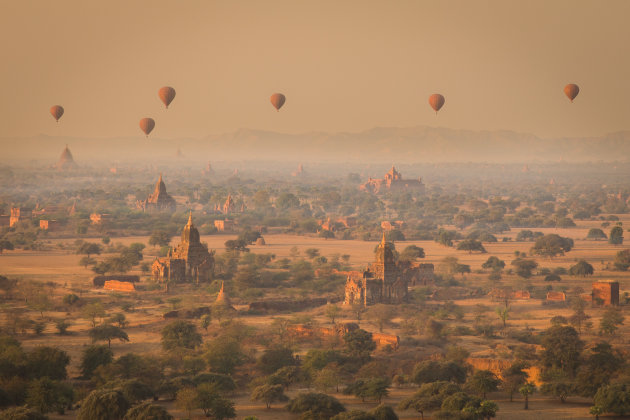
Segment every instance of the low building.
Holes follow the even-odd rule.
[[[114,280],[106,280],[103,286],[103,290],[108,290],[126,292],[132,292],[136,291],[134,283]]]
[[[594,282],[592,285],[592,302],[595,304],[599,304],[607,306],[612,305],[619,305],[619,282],[609,281],[611,282]]]
[[[235,225],[234,221],[226,219],[222,220],[216,220],[214,221],[214,225],[220,233],[221,232],[233,232],[235,229]]]
[[[10,227],[12,227],[21,221],[28,220],[32,218],[32,210],[20,207],[11,208],[10,213]]]
[[[546,296],[546,301],[549,302],[562,302],[566,301],[566,294],[563,292],[549,291]]]
[[[400,174],[393,165],[391,169],[388,173],[386,173],[383,179],[377,179],[369,178],[368,181],[363,184],[359,187],[360,190],[377,194],[389,191],[407,191],[424,192],[425,187],[420,177],[416,180],[410,179],[403,179],[401,174]]]
[[[44,230],[53,231],[57,230],[61,227],[59,221],[55,220],[41,220],[40,219],[39,224],[40,229]]]
[[[105,224],[109,221],[110,221],[112,217],[110,214],[92,213],[90,216],[91,224],[94,225],[101,225]]]

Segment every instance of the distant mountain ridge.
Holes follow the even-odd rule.
[[[585,161],[600,161],[628,160],[630,155],[630,131],[616,132],[597,137],[543,139],[532,134],[509,131],[479,131],[422,126],[400,128],[392,127],[377,127],[360,132],[312,132],[293,134],[251,129],[242,129],[231,132],[197,138],[170,139],[135,137],[105,138],[77,138],[41,136],[18,139],[0,139],[0,143],[5,151],[4,160],[21,159],[56,159],[67,142],[78,163],[84,160],[100,160],[177,159],[175,155],[179,147],[188,161],[229,160],[271,160],[361,162],[465,162],[469,161],[476,162]]]

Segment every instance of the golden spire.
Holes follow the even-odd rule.
[[[382,246],[384,247],[386,243],[385,232],[383,231],[381,243],[381,247]]]
[[[190,210],[189,213],[189,218],[187,224],[187,226],[191,226],[193,225],[192,218],[192,210]]]

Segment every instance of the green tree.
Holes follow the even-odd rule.
[[[123,274],[129,271],[132,266],[128,260],[121,256],[115,256],[107,258],[104,262],[107,273],[114,273]],[[98,265],[93,267],[94,270]]]
[[[14,248],[14,247],[13,243],[7,240],[2,239],[1,241],[0,239],[0,255],[2,254],[4,250],[13,250]]]
[[[92,327],[96,327],[97,321],[96,323],[97,318],[103,318],[106,314],[105,310],[101,302],[96,301],[91,303],[84,306],[82,310],[82,316],[87,319],[90,320]]]
[[[457,238],[457,234],[456,231],[450,231],[442,229],[440,229],[437,234],[435,241],[445,246],[452,247],[453,245],[453,240]]]
[[[605,414],[604,413],[603,409],[599,406],[597,405],[593,405],[595,406],[591,406],[589,410],[589,414],[595,416],[595,420],[599,420],[599,416],[603,414]]]
[[[616,255],[614,264],[616,269],[620,271],[627,271],[630,267],[630,249],[624,249],[626,250],[619,251]]]
[[[177,391],[176,396],[176,403],[175,403],[178,408],[187,412],[187,417],[191,419],[191,414],[194,409],[198,407],[198,399],[197,401],[198,394],[196,389],[192,387],[184,387]]]
[[[481,253],[485,253],[487,252],[480,241],[472,239],[466,239],[460,242],[459,242],[456,249],[459,250],[468,251],[470,255],[474,251],[478,251]]]
[[[367,311],[367,309],[363,303],[353,303],[350,308],[351,312],[355,315],[355,318],[357,322],[358,325],[362,319],[362,315]]]
[[[234,403],[222,397],[213,384],[204,383],[197,387],[197,397],[196,399],[198,408],[201,408],[206,417],[213,417],[214,419],[221,420],[228,418],[236,418],[236,412],[234,408]]]
[[[366,380],[364,388],[362,394],[359,396],[366,398],[376,400],[380,404],[383,397],[389,396],[389,388],[391,384],[391,380],[385,376],[380,378],[371,378]]]
[[[73,391],[71,387],[45,377],[31,381],[28,387],[26,401],[29,406],[37,409],[40,413],[45,414],[52,411],[56,411],[62,415],[66,408],[72,405]]]
[[[419,413],[424,420],[424,413],[430,411],[436,410],[440,408],[445,398],[461,391],[460,387],[452,382],[444,381],[439,381],[437,382],[425,383],[410,397],[404,399],[399,403],[398,408],[401,410],[406,410],[413,409]]]
[[[0,412],[0,418],[4,420],[48,420],[48,417],[44,415],[27,407],[14,407],[1,411]]]
[[[291,349],[284,347],[278,347],[265,350],[258,361],[258,366],[264,374],[271,374],[286,366],[293,366],[297,364],[296,360]]]
[[[521,393],[525,399],[524,409],[527,410],[528,408],[529,396],[533,394],[536,390],[536,386],[532,383],[528,382],[519,389],[519,393]]]
[[[326,306],[325,312],[326,316],[330,319],[332,324],[335,324],[335,320],[340,316],[341,310],[338,305],[334,304],[330,304]]]
[[[100,341],[108,341],[108,347],[111,348],[111,339],[118,339],[122,342],[130,340],[126,332],[119,327],[113,325],[107,324],[102,324],[104,325],[99,325],[89,330],[88,333],[93,342]]]
[[[95,243],[83,242],[77,250],[76,253],[79,254],[87,255],[88,260],[89,259],[91,255],[100,255],[102,251],[101,245],[97,243]]]
[[[257,387],[252,391],[251,398],[254,401],[263,401],[266,405],[267,409],[271,408],[271,404],[275,402],[283,402],[288,401],[288,397],[284,393],[284,389],[282,385],[276,385],[264,384]]]
[[[532,277],[532,271],[538,267],[538,263],[532,260],[521,258],[517,258],[511,262],[511,266],[512,265],[516,267],[516,274],[521,277],[526,279]]]
[[[83,378],[90,378],[95,370],[100,366],[107,365],[113,362],[113,353],[110,348],[103,345],[92,345],[83,350],[81,365],[81,370]]]
[[[153,231],[148,241],[149,245],[156,247],[157,246],[163,247],[164,246],[168,246],[171,240],[171,236],[168,232],[161,230],[156,230],[158,231]]]
[[[421,258],[425,258],[425,253],[424,249],[415,245],[409,245],[403,249],[399,256],[399,261],[404,262],[413,262],[417,260],[415,259]]]
[[[384,327],[390,323],[395,314],[395,308],[390,305],[382,304],[378,304],[370,307],[367,314],[369,318],[378,326],[379,332],[383,332]]]
[[[149,403],[145,403],[134,407],[128,410],[123,420],[174,420],[174,417],[168,413],[166,409],[160,406]]]
[[[27,353],[26,366],[29,377],[34,378],[38,378],[47,377],[53,380],[60,380],[68,378],[66,368],[70,362],[70,358],[66,352],[57,348],[40,346]]]
[[[294,208],[299,207],[300,203],[299,199],[295,195],[291,193],[283,192],[277,197],[275,201],[275,205],[278,209],[285,210],[290,208]]]
[[[482,268],[486,269],[490,269],[494,271],[501,271],[505,266],[505,262],[501,260],[497,257],[495,256],[490,256],[487,260],[487,261],[482,264]]]
[[[326,392],[333,388],[339,393],[339,386],[341,382],[342,378],[341,373],[341,369],[337,363],[333,362],[328,364],[322,369],[317,372],[314,379],[314,382],[316,389]]]
[[[484,401],[487,393],[497,391],[498,387],[501,382],[496,376],[495,374],[488,370],[478,370],[471,376],[467,382],[467,386],[473,390],[481,394]]]
[[[581,396],[588,397],[593,397],[599,388],[610,383],[611,379],[624,369],[626,364],[624,358],[620,352],[616,350],[607,342],[600,342],[590,349],[578,371],[576,382],[577,391]]]
[[[86,256],[87,257],[82,257],[79,261],[79,265],[82,266],[87,269],[87,268],[89,265],[93,265],[97,263],[98,262],[94,259]]]
[[[562,237],[556,234],[547,234],[537,239],[530,251],[533,254],[552,258],[558,255],[564,255],[565,252],[569,252],[573,248],[574,244],[573,239]]]
[[[83,402],[77,416],[77,420],[118,420],[122,419],[130,407],[130,403],[125,398],[121,391],[109,389],[99,389],[91,392]]]
[[[576,328],[581,335],[583,326],[588,326],[590,316],[585,313],[586,303],[583,299],[578,297],[572,300],[571,304],[573,311],[573,315],[570,316],[568,320],[571,325]]]
[[[66,335],[68,334],[67,330],[72,324],[64,319],[60,319],[55,322],[55,325],[59,335]]]
[[[413,382],[419,385],[434,382],[443,381],[447,381],[459,383],[463,383],[466,379],[467,371],[465,367],[453,361],[444,361],[426,360],[416,364],[413,369],[412,378]]]
[[[63,303],[68,306],[71,306],[78,302],[80,299],[76,294],[70,293],[72,294],[66,294],[63,298]]]
[[[609,234],[609,243],[615,245],[619,245],[623,244],[624,237],[623,236],[623,228],[620,226],[614,226],[611,230]]]
[[[508,306],[504,307],[498,307],[496,308],[496,312],[499,318],[502,321],[504,329],[506,327],[506,323],[508,318],[509,318],[509,315],[511,308]]]
[[[601,229],[597,228],[591,228],[588,233],[586,239],[593,240],[605,240],[608,238],[605,233]]]
[[[137,265],[143,260],[143,256],[142,252],[146,246],[142,243],[131,243],[130,245],[122,250],[120,254],[120,258],[127,264],[132,267]]]
[[[235,368],[243,362],[244,356],[239,342],[233,339],[227,339],[219,337],[208,344],[206,351],[204,356],[209,366],[211,371],[224,374],[232,374]]]
[[[108,318],[107,321],[108,322],[115,324],[120,328],[124,328],[128,325],[128,321],[126,320],[126,316],[122,313],[116,313]]]
[[[308,393],[304,394],[299,394],[288,403],[287,410],[292,413],[301,414],[303,419],[325,419],[330,418],[341,412],[346,411],[345,407],[335,398],[322,393]]]
[[[207,314],[201,317],[201,327],[207,332],[208,329],[211,324],[212,318],[211,314]]]
[[[247,244],[244,240],[240,239],[235,239],[233,240],[229,240],[224,243],[226,249],[229,251],[248,252],[250,248],[247,248]]]
[[[291,384],[298,380],[300,372],[298,366],[284,366],[278,370],[268,377],[268,383],[274,385],[282,385],[284,389],[288,389]]]
[[[346,333],[343,337],[346,345],[346,349],[350,356],[354,357],[364,363],[370,360],[371,354],[377,347],[372,338],[372,334],[362,329],[356,329]]]
[[[619,325],[623,325],[625,318],[621,311],[617,308],[613,307],[609,307],[604,313],[600,321],[600,333],[608,335],[614,335]]]
[[[399,418],[391,407],[383,404],[381,404],[374,409],[370,413],[375,420],[399,420]]]
[[[630,413],[630,386],[626,383],[615,383],[610,385],[606,385],[600,388],[595,395],[594,400],[594,405],[600,407],[603,413],[612,413],[620,416],[624,416]]]
[[[237,388],[236,384],[231,376],[222,374],[214,373],[201,373],[193,378],[193,383],[198,386],[203,383],[208,383],[215,387],[216,390],[220,393],[225,393],[233,391]]]
[[[162,345],[165,350],[170,351],[178,349],[193,349],[202,344],[202,336],[198,333],[195,325],[187,321],[179,320],[171,323],[164,327],[161,332],[162,338]]]
[[[510,396],[510,402],[512,402],[514,393],[518,391],[526,382],[529,375],[523,370],[527,368],[527,365],[521,361],[517,361],[508,368],[503,371],[502,374],[503,379],[502,383],[502,387]]]
[[[558,325],[545,330],[541,340],[541,344],[544,350],[541,355],[541,363],[543,368],[543,372],[553,370],[562,373],[571,378],[575,376],[575,372],[579,366],[580,358],[584,345],[577,332],[573,327]]]
[[[578,276],[585,277],[591,275],[593,275],[594,271],[593,266],[583,259],[579,261],[575,265],[571,266],[569,270],[569,274],[573,276]]]

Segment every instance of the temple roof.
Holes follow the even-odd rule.
[[[68,145],[66,145],[56,165],[57,169],[65,169],[76,166],[76,164],[73,159],[72,153],[70,151],[68,147]]]
[[[162,174],[160,174],[158,181],[157,181],[153,195],[155,196],[159,196],[161,194],[166,194],[166,188],[165,183],[164,183],[162,178]]]
[[[216,303],[230,306],[230,301],[224,290],[224,282],[222,282],[221,288],[218,294],[216,299]]]
[[[197,229],[194,225],[192,219],[192,211],[190,211],[188,221],[184,228],[182,232],[182,242],[192,244],[200,244],[200,237],[199,233]]]

